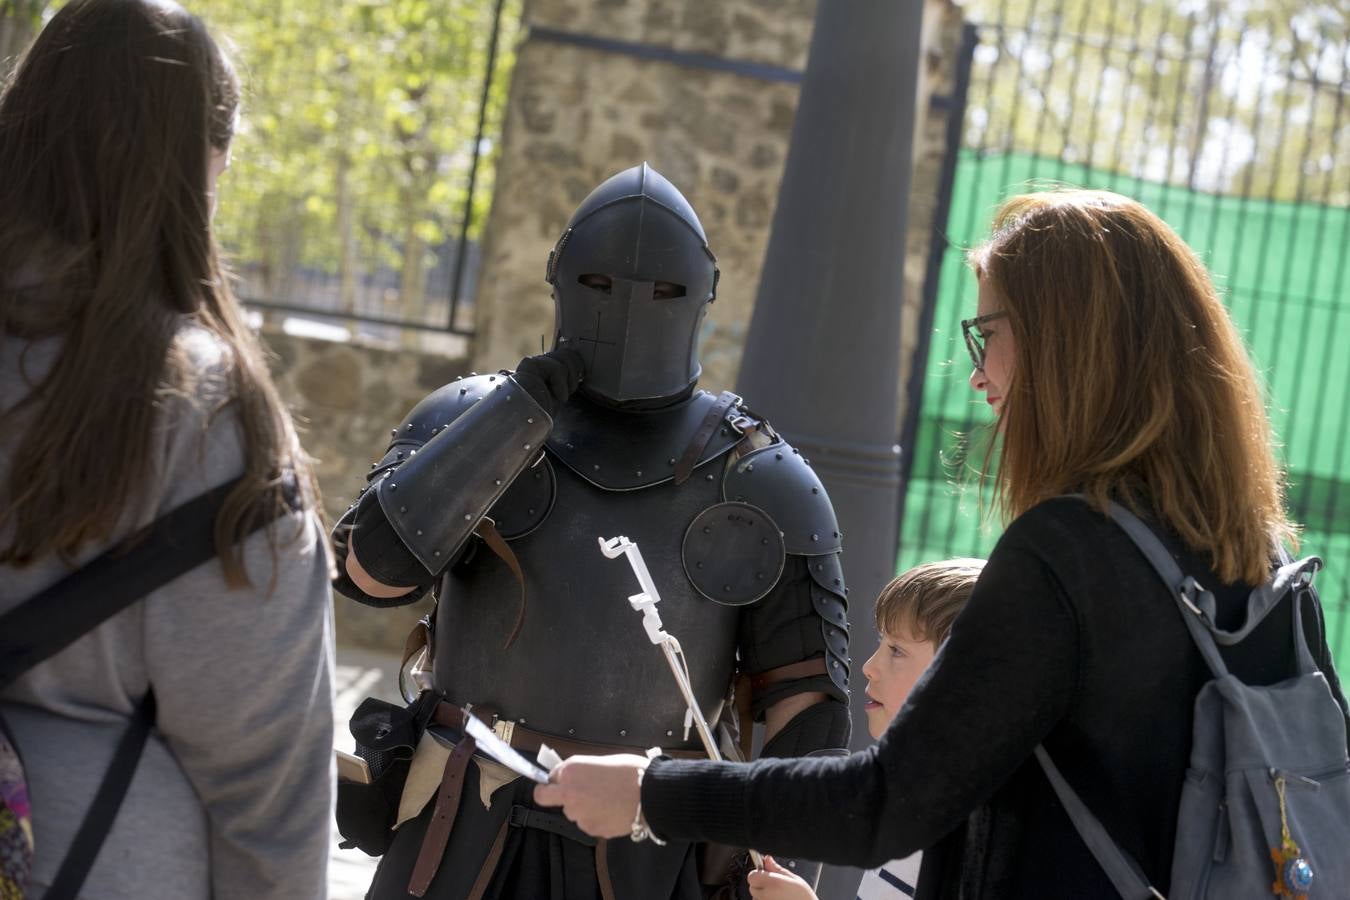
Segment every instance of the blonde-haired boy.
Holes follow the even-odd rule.
[[[874,614],[880,638],[878,649],[861,668],[867,679],[865,711],[870,735],[877,740],[890,725],[952,627],[953,621],[967,602],[985,562],[980,559],[958,558],[918,565],[895,578],[882,589],[875,603]],[[914,896],[922,853],[918,853],[865,872],[857,894],[858,900],[898,900]],[[750,895],[757,900],[818,900],[808,883],[766,856],[764,870],[749,874]]]

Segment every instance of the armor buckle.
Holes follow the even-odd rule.
[[[756,420],[741,413],[728,421],[728,425],[733,431],[739,435],[744,435],[747,429],[757,424]]]
[[[498,719],[494,723],[492,727],[493,732],[505,743],[510,746],[515,725],[513,721]]]

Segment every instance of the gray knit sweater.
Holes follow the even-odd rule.
[[[211,560],[146,597],[31,671],[0,695],[0,704],[25,760],[35,817],[35,896],[49,884],[138,701],[152,686],[158,703],[157,723],[119,814],[85,885],[85,898],[172,898],[176,900],[326,897],[326,868],[332,801],[332,619],[323,531],[313,514],[294,514],[278,521],[275,559],[265,530],[245,542],[245,564],[256,589],[225,590],[219,561]],[[225,396],[229,360],[222,345],[201,329],[185,327],[177,338],[204,379],[194,398],[165,398],[157,435],[156,501],[132,528],[243,472],[243,456],[237,418],[228,405],[212,419],[209,413]],[[10,409],[47,370],[60,346],[55,340],[27,343],[0,337],[0,409]],[[0,612],[6,611],[71,571],[57,559],[18,569],[0,565]],[[0,486],[11,462],[16,434],[0,434]],[[106,547],[89,546],[77,562],[90,560]]]

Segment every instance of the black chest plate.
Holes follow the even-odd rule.
[[[519,585],[507,566],[484,546],[445,575],[437,616],[434,681],[451,701],[490,705],[503,716],[539,731],[602,743],[673,748],[699,746],[696,732],[683,741],[685,706],[662,651],[647,639],[640,617],[626,599],[641,590],[626,560],[604,558],[597,539],[624,535],[638,544],[661,598],[658,609],[665,627],[684,647],[700,706],[711,720],[725,696],[733,672],[740,610],[701,597],[685,573],[680,552],[685,533],[698,514],[719,501],[724,457],[705,463],[680,487],[669,481],[639,490],[602,490],[561,465],[552,467],[556,493],[548,518],[511,544],[524,572],[528,596],[522,630],[510,649],[502,649],[519,611]]]

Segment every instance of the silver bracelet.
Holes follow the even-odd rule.
[[[643,814],[640,793],[641,786],[646,767],[638,769],[637,776],[637,782],[639,790],[639,797],[633,821],[630,830],[630,839],[634,842],[640,842],[650,839],[656,846],[663,846],[667,843],[655,835],[651,830]],[[647,756],[649,761],[660,755],[663,751],[655,747],[647,750]]]

